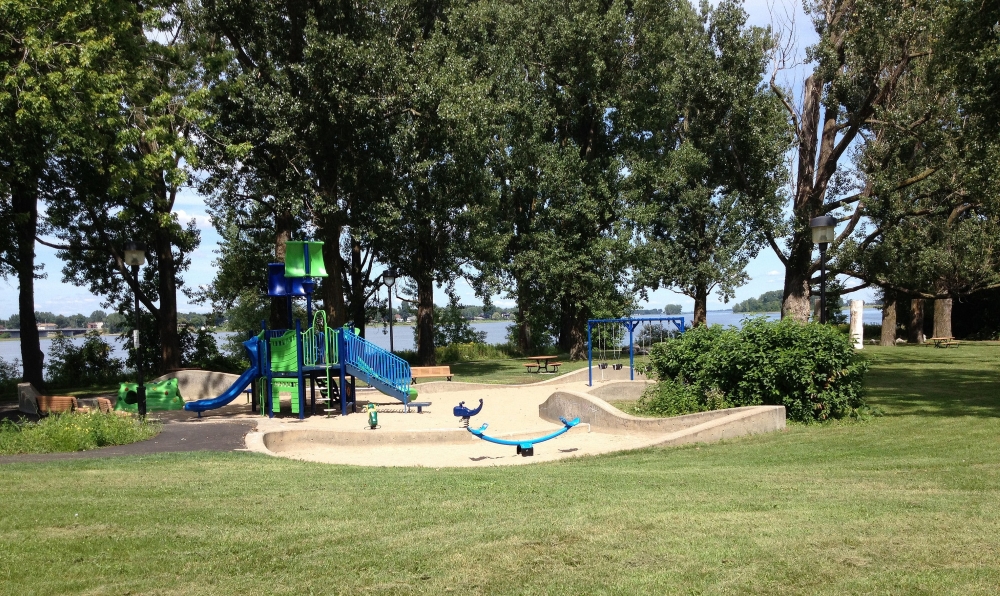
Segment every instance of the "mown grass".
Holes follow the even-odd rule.
[[[875,361],[868,381],[872,401],[886,415],[863,422],[793,425],[783,432],[685,448],[653,449],[528,466],[466,469],[382,469],[330,466],[245,454],[184,454],[0,466],[0,499],[9,505],[0,521],[0,592],[15,594],[448,594],[993,594],[1000,583],[1000,400],[1000,348],[967,346],[949,351],[920,348],[867,349]]]
[[[92,413],[70,413],[50,415],[36,422],[24,421],[16,422],[10,419],[0,420],[0,455],[80,451],[109,446],[129,444],[151,438],[159,432],[161,425],[127,417],[96,412]]]

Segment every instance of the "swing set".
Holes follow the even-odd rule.
[[[601,372],[601,380],[604,380],[604,372],[610,364],[613,370],[621,370],[624,365],[624,354],[627,349],[630,372],[630,380],[634,380],[634,355],[639,354],[647,354],[654,343],[658,343],[678,333],[683,333],[686,328],[684,317],[678,316],[601,319],[588,319],[588,354],[589,386],[593,386],[593,360],[596,346],[599,357],[598,367]],[[636,337],[640,346],[636,347]],[[626,331],[628,341],[625,345]]]

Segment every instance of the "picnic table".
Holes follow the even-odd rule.
[[[557,359],[559,356],[529,356],[528,358],[535,361],[534,363],[525,363],[526,371],[529,372],[542,372],[543,370],[546,372],[557,372],[559,366],[563,363],[555,362],[549,362]],[[550,370],[550,364],[554,368]],[[531,371],[534,366],[535,370]]]
[[[950,337],[934,337],[928,338],[928,340],[934,342],[934,346],[937,348],[945,348],[960,345],[960,342],[949,336]]]

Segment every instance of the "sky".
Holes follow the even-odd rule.
[[[97,309],[107,310],[100,297],[94,296],[87,289],[62,282],[61,265],[55,250],[36,243],[37,263],[41,265],[44,278],[37,280],[35,286],[35,310],[67,315],[78,313],[88,314]],[[214,261],[220,237],[211,225],[203,198],[192,190],[179,193],[174,209],[183,224],[193,219],[201,233],[201,244],[191,256],[191,268],[182,275],[187,287],[196,287],[211,283],[215,273]],[[800,56],[806,47],[815,41],[816,36],[802,11],[801,3],[794,0],[746,0],[745,5],[751,25],[766,26],[772,23],[774,14],[787,24],[789,16],[794,19],[793,40]],[[768,291],[783,289],[783,272],[781,262],[770,248],[765,247],[746,269],[751,281],[736,290],[735,303]],[[661,308],[666,304],[681,304],[685,312],[693,310],[693,300],[676,292],[661,289],[650,293],[648,303],[639,304],[639,308]],[[6,319],[17,312],[18,287],[16,277],[5,280],[0,279],[0,318]],[[464,304],[481,303],[465,280],[458,280],[456,288]],[[208,312],[207,305],[190,304],[182,293],[178,293],[179,312]],[[713,293],[708,300],[708,310],[729,309],[733,303],[725,304]],[[784,75],[786,82],[796,88],[803,70],[799,67]],[[496,297],[493,302],[500,306],[513,306],[513,300]],[[871,292],[860,292],[850,297],[870,301],[873,297]],[[445,299],[442,291],[438,300],[442,303]]]

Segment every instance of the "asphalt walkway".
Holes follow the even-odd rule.
[[[0,464],[56,461],[63,460],[83,459],[176,452],[205,451],[232,451],[245,448],[244,436],[256,428],[257,420],[236,420],[224,422],[200,421],[191,420],[183,422],[165,422],[161,432],[156,436],[148,440],[130,444],[103,448],[79,452],[0,456]]]

